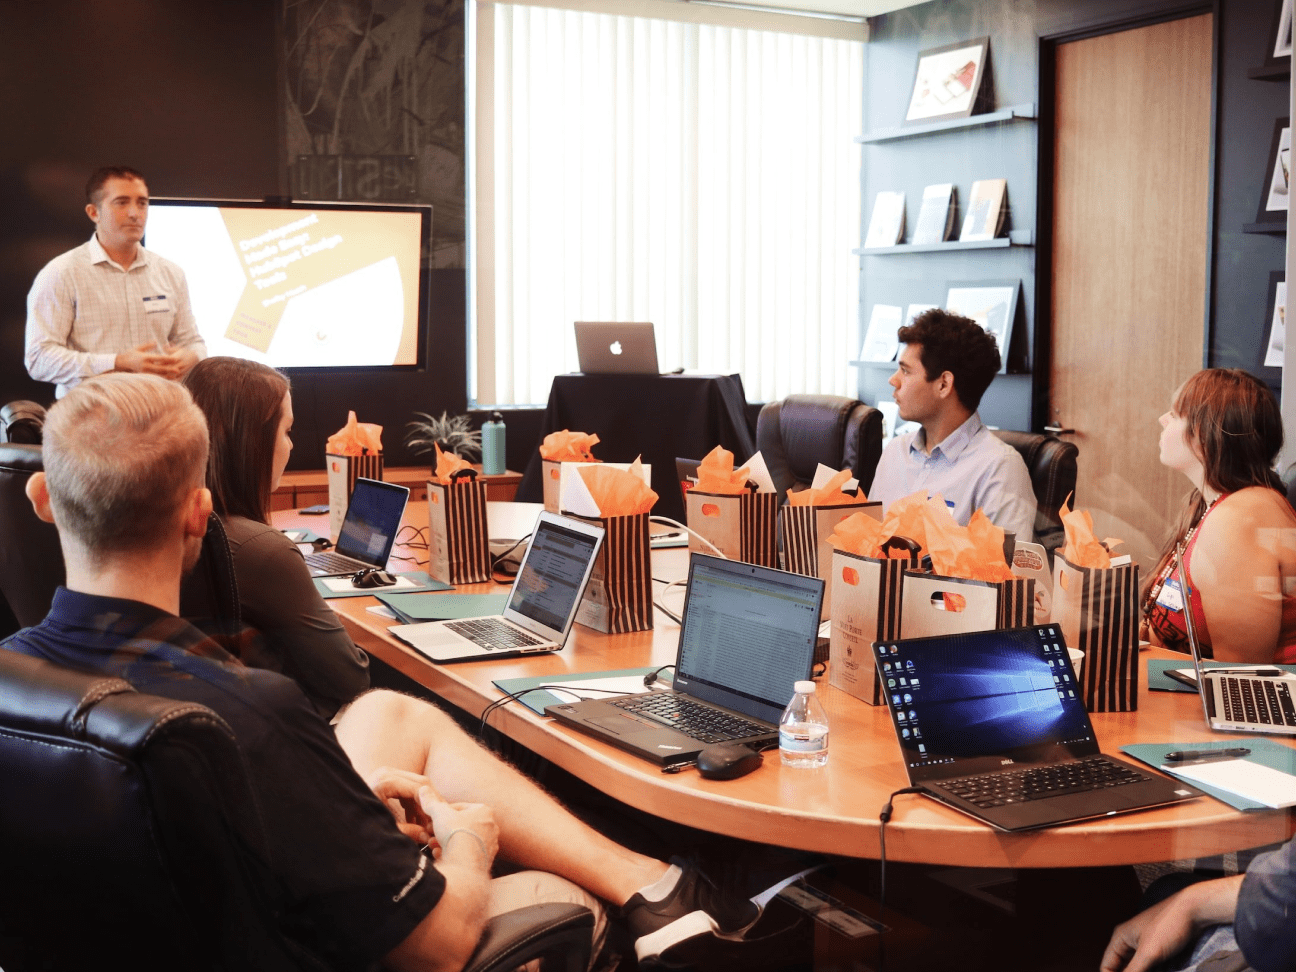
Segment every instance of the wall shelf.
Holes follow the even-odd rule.
[[[856,137],[855,141],[862,144],[871,144],[906,139],[930,134],[966,128],[1011,122],[1018,120],[1035,120],[1037,116],[1036,104],[1029,103],[1002,108],[995,112],[948,120],[931,122],[887,129],[870,134]]]
[[[1034,233],[1029,230],[1010,231],[1009,236],[979,241],[948,241],[930,244],[901,244],[887,247],[857,248],[852,250],[852,254],[865,256],[926,253],[959,250],[998,249],[1012,247],[1029,247],[1034,245]]]
[[[1286,222],[1266,222],[1264,223],[1256,223],[1244,224],[1241,230],[1245,233],[1279,235],[1286,235]]]

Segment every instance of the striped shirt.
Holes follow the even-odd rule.
[[[1026,542],[1033,539],[1037,504],[1026,466],[1019,453],[983,425],[977,413],[973,414],[928,453],[924,451],[926,433],[921,429],[914,433],[896,436],[888,445],[879,461],[869,498],[887,505],[921,490],[925,496],[942,495],[957,522],[966,526],[975,510],[981,508],[991,522]]]
[[[116,355],[148,343],[194,350],[201,359],[207,350],[195,323],[184,273],[178,265],[140,247],[132,265],[126,270],[113,262],[94,235],[88,242],[55,258],[39,272],[28,295],[24,362],[32,378],[57,384],[57,398],[84,379],[114,369]]]

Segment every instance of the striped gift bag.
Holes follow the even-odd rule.
[[[828,540],[840,521],[858,512],[864,512],[880,521],[883,515],[881,502],[865,501],[851,504],[817,507],[784,505],[781,509],[783,570],[829,580],[834,549]],[[832,586],[826,583],[825,596],[822,612],[824,619],[832,617]]]
[[[461,470],[453,475],[451,485],[429,481],[427,485],[429,522],[429,553],[428,572],[433,578],[451,584],[488,582],[492,577],[487,522],[487,483],[477,480],[475,470]]]
[[[1085,655],[1080,674],[1081,694],[1089,711],[1098,712],[1136,711],[1138,707],[1138,664],[1139,582],[1137,564],[1104,569],[1079,567],[1071,564],[1059,553],[1055,560],[1052,618],[1061,628],[1068,646],[1083,651]]]
[[[1035,580],[1031,578],[1017,578],[1001,582],[991,582],[939,575],[916,571],[906,571],[901,602],[900,638],[926,637],[1033,625]]]
[[[615,634],[652,629],[653,625],[652,579],[650,566],[649,513],[589,519],[589,522],[598,523],[607,531],[576,618],[577,622],[605,633]]]
[[[732,495],[705,493],[691,488],[686,495],[687,521],[689,528],[713,544],[729,559],[767,567],[777,567],[776,528],[778,494],[771,492],[762,493],[750,491]],[[689,550],[712,555],[712,550],[691,536]]]
[[[329,502],[329,520],[330,540],[336,544],[358,477],[382,482],[384,465],[382,453],[372,453],[361,455],[343,455],[326,453],[326,467]]]
[[[872,705],[885,705],[885,700],[872,646],[875,641],[891,640],[900,637],[902,593],[906,570],[917,567],[916,545],[904,559],[872,558],[840,550],[834,550],[830,585],[833,589],[834,614],[832,619],[828,671],[830,684]]]

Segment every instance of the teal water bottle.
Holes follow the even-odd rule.
[[[501,412],[494,411],[490,420],[482,424],[481,434],[483,474],[488,475],[499,475],[505,473],[505,426]]]

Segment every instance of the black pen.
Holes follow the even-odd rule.
[[[1250,748],[1234,748],[1203,750],[1197,751],[1191,750],[1170,752],[1165,755],[1164,759],[1168,762],[1201,762],[1245,757],[1251,753]]]
[[[688,768],[696,767],[696,760],[689,760],[667,765],[662,767],[661,772],[667,774],[676,774]]]

